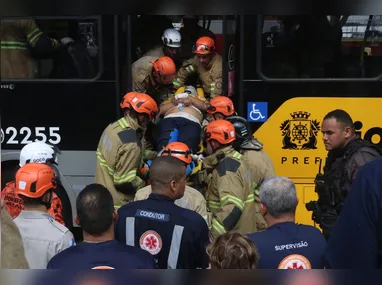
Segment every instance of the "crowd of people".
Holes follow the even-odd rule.
[[[2,268],[63,269],[156,269],[298,269],[355,268],[357,256],[362,255],[363,266],[380,267],[381,219],[381,196],[378,191],[380,166],[381,162],[379,149],[357,137],[352,120],[344,110],[335,110],[327,114],[322,123],[323,141],[329,153],[323,176],[316,179],[319,199],[314,204],[313,217],[323,230],[307,225],[296,224],[295,214],[299,201],[293,181],[286,177],[277,176],[272,162],[257,139],[253,137],[249,122],[237,115],[231,98],[221,95],[221,57],[216,53],[214,40],[210,37],[201,37],[196,42],[192,59],[184,61],[178,70],[173,58],[182,38],[173,31],[165,31],[163,38],[163,56],[143,56],[133,66],[133,91],[126,94],[122,100],[123,117],[107,126],[102,134],[96,151],[97,161],[94,184],[87,185],[77,197],[75,223],[83,229],[83,240],[78,243],[62,219],[62,204],[56,192],[60,185],[55,148],[37,141],[25,146],[20,155],[20,167],[15,176],[2,192],[2,245],[12,249],[2,255]],[[192,74],[198,74],[196,86],[186,85],[187,79]],[[372,247],[366,247],[359,234],[368,234]],[[363,252],[354,256],[354,247]]]

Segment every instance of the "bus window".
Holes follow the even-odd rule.
[[[90,18],[35,18],[23,18],[1,19],[0,27],[1,51],[1,80],[25,80],[32,79],[37,80],[94,79],[101,71],[101,67],[100,34],[99,23],[98,19]]]
[[[261,54],[260,72],[262,76],[273,79],[277,78],[282,79],[310,78],[314,79],[321,78],[375,78],[382,75],[382,16],[368,15],[333,16],[314,16],[264,16],[262,22],[262,33],[261,46],[259,50]]]

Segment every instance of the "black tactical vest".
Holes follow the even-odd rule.
[[[345,172],[346,167],[349,160],[360,148],[364,148],[364,152],[369,152],[373,154],[377,151],[382,156],[382,151],[378,146],[374,145],[367,141],[360,139],[354,139],[347,144],[344,149],[340,150],[336,150],[328,155],[324,169],[324,176],[325,186],[329,192],[331,196],[333,204],[338,213],[341,211],[343,203],[344,202],[348,192],[349,191],[348,186],[352,183],[349,179]]]

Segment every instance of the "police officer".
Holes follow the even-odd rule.
[[[57,154],[53,146],[47,144],[42,142],[33,142],[24,146],[21,151],[20,154],[19,166],[21,167],[30,162],[37,163],[56,163]],[[5,187],[1,193],[1,197],[5,203],[5,208],[9,213],[13,219],[18,216],[20,212],[24,209],[24,203],[22,198],[17,195],[15,190],[16,188],[15,181],[10,181],[12,182],[7,183]],[[48,210],[48,214],[54,217],[56,221],[64,225],[65,225],[62,213],[63,211],[62,206],[62,202],[55,192],[52,192],[52,199],[51,204]]]
[[[193,211],[175,205],[174,201],[183,197],[185,191],[186,179],[186,166],[184,162],[172,156],[162,156],[155,159],[152,163],[150,169],[150,179],[152,192],[147,199],[130,203],[122,207],[118,211],[118,220],[116,226],[116,239],[121,242],[144,249],[153,255],[160,269],[185,269],[208,268],[208,258],[206,252],[206,248],[209,242],[208,235],[208,227],[204,219],[198,214]]]
[[[173,60],[169,57],[165,56],[158,58],[156,57],[144,56],[133,63],[132,68],[132,87],[133,91],[141,93],[145,93],[153,97],[158,105],[165,100],[166,100],[172,88],[172,82],[175,76],[176,72],[176,66]]]
[[[50,259],[58,253],[74,245],[75,241],[72,233],[66,227],[55,221],[53,217],[47,214],[47,210],[51,204],[53,191],[57,185],[57,180],[53,169],[46,164],[34,163],[29,163],[20,168],[16,174],[16,192],[24,201],[24,209],[14,220],[20,231],[24,247],[27,260],[31,269],[45,269]]]
[[[381,150],[376,146],[368,142],[363,140],[357,136],[352,119],[348,113],[343,110],[338,109],[330,112],[325,116],[322,125],[321,130],[323,134],[323,141],[328,152],[323,176],[319,173],[316,178],[316,191],[318,194],[318,201],[311,202],[306,205],[307,209],[313,211],[312,219],[320,225],[326,238],[328,239],[340,213],[350,187],[359,169],[364,165],[380,156]]]
[[[182,66],[178,71],[176,77],[173,81],[173,86],[177,89],[186,84],[189,77],[194,74],[198,74],[199,79],[204,91],[206,98],[213,98],[222,94],[222,57],[216,53],[215,41],[209,37],[201,37],[196,42],[194,49],[195,56],[187,61],[184,62]]]
[[[133,200],[136,190],[142,188],[146,182],[139,177],[139,172],[141,168],[144,145],[142,145],[142,141],[148,122],[154,119],[158,111],[157,103],[148,95],[134,92],[131,92],[125,95],[124,100],[121,106],[125,106],[124,111],[124,117],[115,122],[111,123],[104,131],[100,139],[97,150],[97,160],[95,178],[95,182],[104,186],[110,191],[113,196],[114,204],[117,208]]]
[[[270,158],[267,154],[263,149],[263,145],[256,139],[251,136],[252,132],[249,124],[245,118],[237,116],[232,116],[225,119],[230,122],[234,125],[236,134],[236,139],[233,144],[234,149],[241,153],[243,155],[243,159],[248,165],[251,170],[252,174],[252,189],[255,195],[255,199],[256,203],[259,203],[259,188],[265,179],[275,176],[275,171],[273,163]],[[260,229],[265,229],[266,225],[265,221],[259,215],[258,220]]]
[[[241,154],[233,149],[232,144],[235,140],[235,130],[233,125],[229,122],[225,120],[217,120],[207,125],[205,132],[205,139],[207,142],[207,153],[210,155],[204,159],[203,163],[206,171],[212,173],[203,181],[208,181],[208,189],[206,195],[207,205],[212,214],[212,227],[210,232],[212,239],[226,232],[237,232],[242,234],[246,234],[257,231],[257,223],[255,217],[261,211],[254,202],[254,196],[251,186],[251,172],[248,166],[244,161]]]
[[[163,32],[162,39],[163,45],[159,45],[150,50],[142,56],[149,56],[159,58],[165,56],[170,57],[175,63],[177,58],[176,59],[177,52],[181,46],[181,42],[182,38],[180,32],[175,29],[167,29]]]
[[[201,215],[208,223],[208,216],[207,212],[206,201],[203,195],[197,190],[187,185],[186,184],[185,192],[183,197],[175,201],[175,204],[181,207],[189,209],[194,211]],[[192,173],[195,166],[191,152],[187,145],[181,142],[172,142],[167,145],[159,154],[159,156],[172,156],[177,158],[185,163],[187,168],[187,177]],[[133,201],[137,201],[147,199],[152,192],[151,184],[145,187],[138,190]]]
[[[155,268],[154,258],[145,251],[134,247],[119,243],[114,238],[114,224],[117,219],[117,214],[114,208],[113,199],[109,191],[103,186],[99,184],[89,184],[79,194],[76,201],[77,215],[75,218],[77,224],[81,225],[83,232],[83,242],[58,254],[49,261],[47,269],[64,269],[68,270],[75,269],[149,269]]]
[[[319,230],[312,226],[295,224],[295,214],[298,201],[295,185],[290,179],[283,177],[272,177],[263,182],[260,188],[261,211],[268,225],[266,230],[248,235],[255,244],[259,251],[260,257],[257,269],[324,269],[323,256],[326,244],[325,238]]]

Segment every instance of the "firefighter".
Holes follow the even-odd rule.
[[[16,172],[16,193],[21,196],[24,201],[24,210],[20,212],[19,216],[13,220],[19,229],[22,238],[26,256],[30,269],[46,269],[49,260],[58,253],[70,247],[75,245],[74,235],[67,228],[54,220],[51,216],[47,214],[47,210],[51,205],[53,191],[57,186],[57,179],[54,171],[49,165],[40,163],[27,163]]]
[[[162,39],[163,45],[160,45],[156,46],[152,49],[145,53],[143,56],[149,56],[159,58],[164,56],[168,56],[169,57],[175,62],[177,61],[177,57],[176,57],[178,49],[181,47],[181,34],[175,29],[167,29],[163,32]]]
[[[175,204],[181,207],[189,209],[194,211],[198,213],[208,222],[208,217],[207,212],[206,201],[202,194],[197,190],[191,187],[186,185],[185,192],[183,197],[175,201]],[[185,163],[187,167],[187,177],[193,172],[195,166],[190,149],[187,145],[181,142],[172,142],[167,145],[162,151],[159,155],[162,156],[173,156],[177,158]],[[149,185],[137,191],[134,200],[135,201],[147,199],[151,192],[151,186]]]
[[[260,207],[259,192],[259,188],[265,179],[275,176],[275,171],[273,163],[267,153],[263,149],[263,144],[251,136],[252,132],[249,123],[244,118],[237,116],[226,117],[226,120],[232,123],[235,128],[236,135],[236,139],[233,145],[234,149],[241,153],[243,155],[243,159],[248,165],[252,173],[252,190],[255,195],[255,201]],[[266,229],[267,227],[265,221],[260,214],[256,220],[259,224],[259,229]]]
[[[113,197],[115,207],[117,208],[133,200],[136,190],[145,186],[145,181],[139,177],[139,172],[141,168],[144,145],[142,145],[146,127],[149,121],[154,119],[158,111],[157,104],[149,95],[135,92],[131,92],[125,95],[124,100],[128,100],[127,108],[124,108],[124,117],[115,122],[111,123],[104,131],[100,139],[97,150],[97,160],[95,178],[95,182],[104,186],[110,191]]]
[[[162,102],[167,98],[169,93],[172,88],[172,82],[175,76],[176,72],[176,67],[174,61],[170,57],[164,56],[159,58],[147,56],[145,56],[134,62],[132,66],[132,87],[133,91],[141,93],[145,93],[149,95],[155,99],[158,105]]]
[[[236,112],[232,100],[226,96],[218,96],[210,100],[209,105],[210,103],[209,109],[208,107],[207,112],[205,120],[206,120],[205,124],[207,124],[216,120],[219,120],[224,119],[229,116],[236,114]]]
[[[0,269],[29,269],[29,266],[25,256],[24,249],[21,237],[20,232],[16,225],[9,214],[4,208],[5,204],[4,201],[1,201],[1,209],[0,213],[1,221],[1,264]],[[4,282],[4,279],[1,280]]]
[[[26,164],[31,162],[36,163],[56,163],[57,154],[52,146],[42,142],[33,142],[23,147],[20,153],[20,157],[19,166],[22,167]],[[12,182],[7,183],[5,187],[1,193],[1,199],[3,199],[5,203],[5,208],[13,219],[17,217],[24,208],[24,202],[22,198],[16,193],[16,188],[15,181],[10,181]],[[51,205],[48,210],[48,214],[54,217],[56,221],[64,225],[65,225],[63,218],[62,212],[63,210],[62,206],[62,202],[55,192],[53,190],[52,196],[52,200]]]
[[[194,57],[184,62],[173,81],[173,84],[176,89],[185,85],[188,79],[191,75],[198,74],[198,78],[202,86],[207,98],[213,98],[222,94],[222,57],[216,53],[215,41],[209,37],[202,37],[197,40],[193,50],[195,54]]]
[[[133,246],[139,247],[151,253],[156,261],[158,269],[187,269],[208,268],[208,257],[206,253],[206,248],[209,242],[208,231],[208,227],[205,221],[200,215],[193,211],[177,206],[174,202],[183,197],[185,192],[186,180],[186,166],[184,162],[172,156],[162,156],[153,160],[150,169],[150,180],[152,188],[152,192],[147,199],[130,203],[121,207],[118,211],[118,218],[115,229],[115,238],[120,242]]]
[[[248,166],[243,159],[241,154],[233,149],[232,144],[235,140],[235,128],[231,123],[225,120],[217,120],[207,125],[205,132],[205,139],[207,143],[207,152],[209,156],[204,159],[203,163],[205,167],[212,175],[209,175],[208,184],[208,189],[206,195],[207,205],[212,214],[211,240],[215,238],[219,235],[228,232],[237,232],[242,234],[246,234],[257,231],[257,224],[254,218],[260,213],[260,209],[254,202],[254,195],[251,188],[251,172]]]
[[[46,36],[43,33],[38,27],[34,19],[2,19],[0,22],[0,43],[1,79],[16,79],[35,78],[38,72],[37,69],[37,65],[31,54],[49,54],[58,49],[62,46],[61,42]]]

